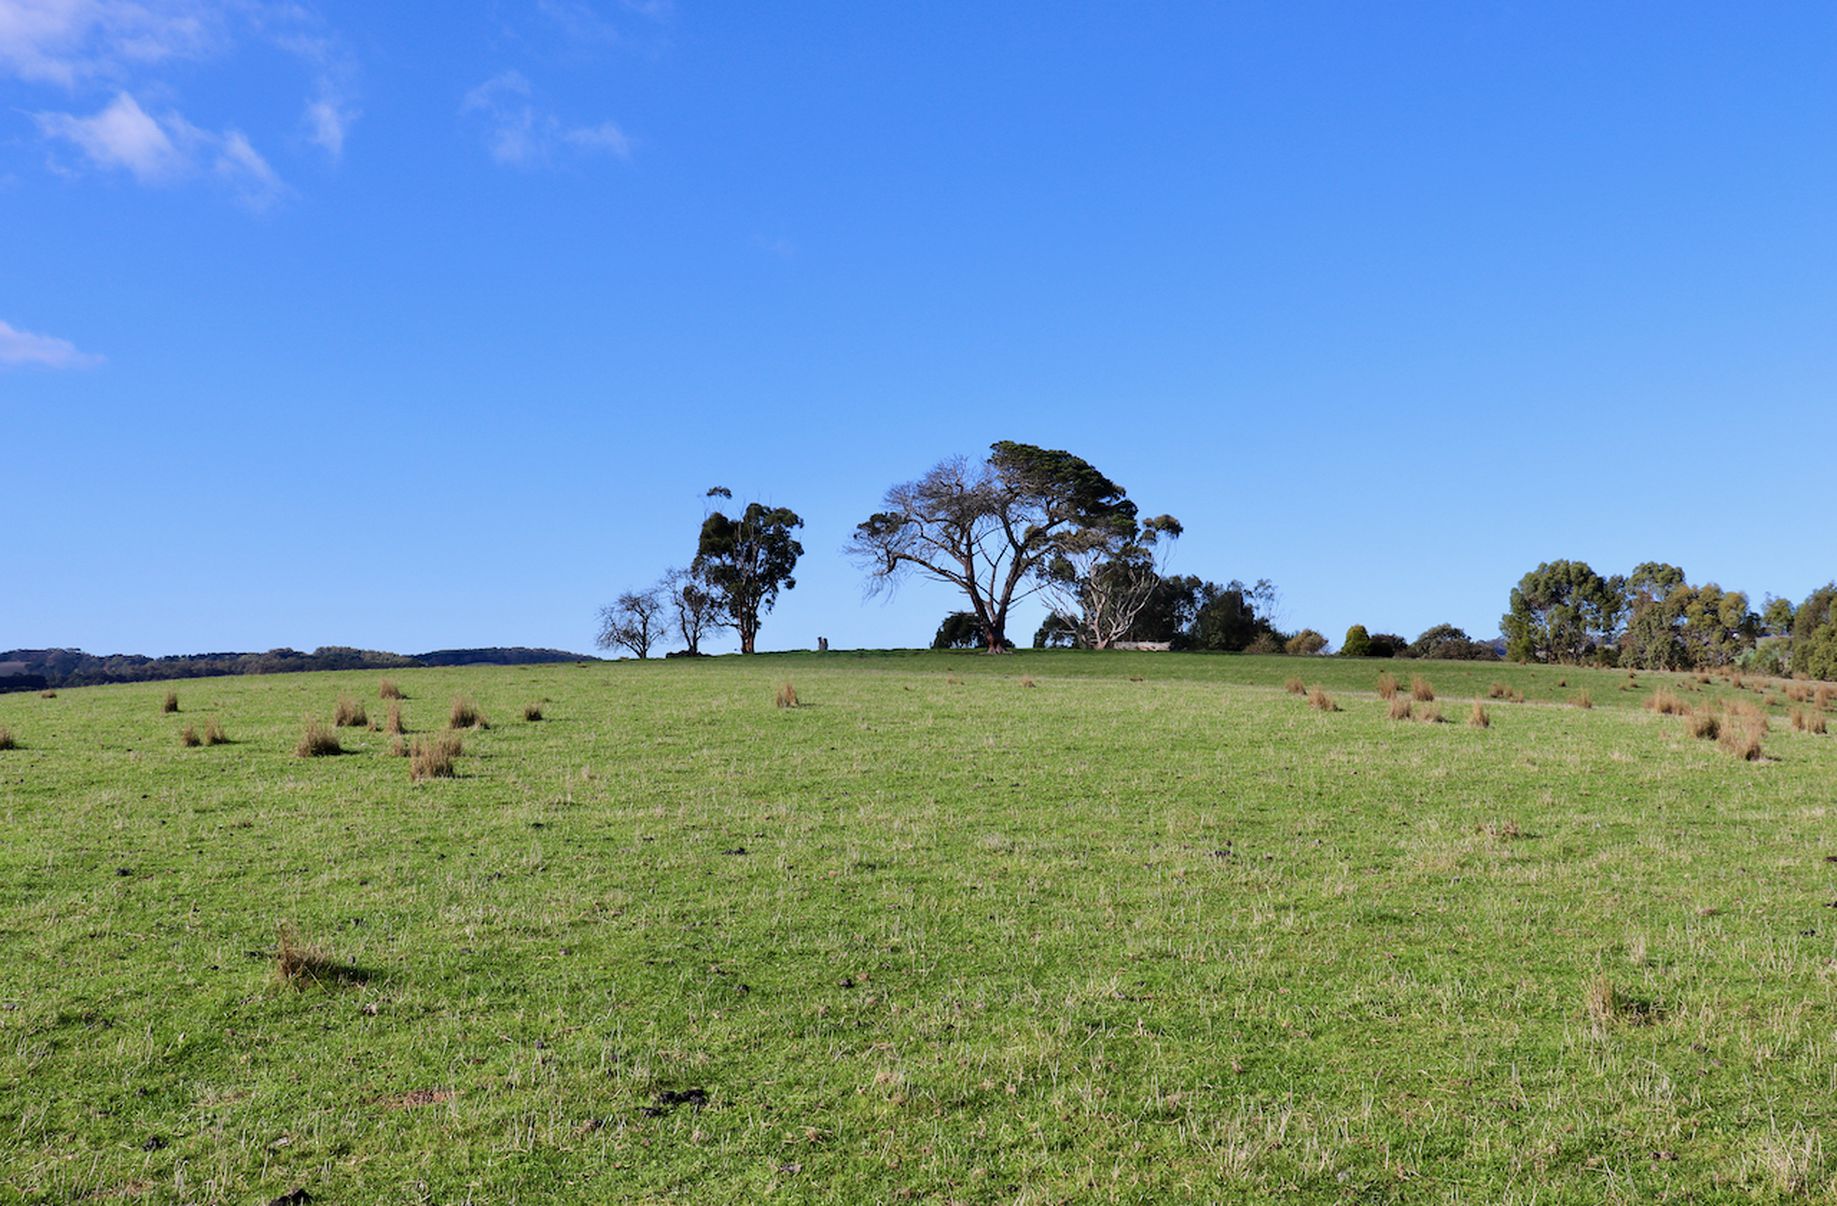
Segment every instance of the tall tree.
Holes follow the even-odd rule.
[[[1069,547],[1071,539],[1099,530],[1127,531],[1136,524],[1136,509],[1122,488],[1074,454],[1004,440],[993,445],[987,459],[975,463],[960,457],[943,461],[919,479],[890,488],[882,508],[855,529],[849,553],[869,574],[874,587],[890,589],[909,571],[953,585],[964,592],[991,652],[1007,646],[1006,626],[1013,603],[1046,585],[1042,569]]]
[[[1625,607],[1625,580],[1602,577],[1583,561],[1546,562],[1526,574],[1510,594],[1510,609],[1501,622],[1511,660],[1579,664],[1617,635]]]
[[[601,649],[624,648],[640,659],[647,659],[651,649],[662,640],[666,631],[666,603],[657,587],[622,593],[613,604],[602,608],[599,615],[601,627],[595,642]]]
[[[803,525],[802,519],[788,508],[770,508],[754,501],[735,519],[716,509],[704,521],[692,570],[713,593],[726,620],[738,630],[742,654],[754,654],[761,617],[772,608],[780,591],[796,588],[793,571],[804,550],[792,533]],[[731,496],[718,487],[710,495]]]
[[[1107,523],[1069,534],[1059,551],[1040,570],[1055,612],[1075,618],[1080,645],[1101,650],[1127,637],[1155,594],[1174,543],[1184,531],[1178,520],[1167,514],[1143,522]]]

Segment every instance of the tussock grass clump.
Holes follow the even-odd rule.
[[[1394,676],[1388,672],[1384,672],[1379,675],[1377,685],[1377,693],[1381,699],[1388,700],[1395,698],[1398,692],[1398,683]]]
[[[380,700],[389,701],[393,700],[398,701],[406,698],[393,679],[385,678],[379,681],[378,696]]]
[[[1717,741],[1720,748],[1744,761],[1759,761],[1762,757],[1764,728],[1749,724],[1724,726]]]
[[[1586,689],[1578,692],[1571,701],[1572,705],[1583,710],[1593,709],[1594,704],[1592,698]]]
[[[1664,688],[1660,688],[1648,699],[1646,707],[1659,715],[1681,715],[1687,713],[1689,709],[1680,699]]]
[[[207,746],[215,746],[227,744],[229,740],[223,727],[219,721],[214,719],[207,722],[203,736],[204,742]]]
[[[353,697],[346,695],[339,698],[335,707],[334,724],[338,727],[363,727],[369,724],[365,708]]]
[[[341,754],[343,752],[339,739],[334,729],[317,720],[308,721],[307,726],[295,749],[295,756],[300,758]]]
[[[464,751],[459,737],[451,733],[433,735],[425,741],[420,740],[414,741],[410,756],[410,781],[418,781],[431,778],[451,778],[455,776],[455,761]]]
[[[1305,694],[1307,689],[1302,679],[1290,676],[1284,683],[1284,688],[1287,693],[1297,695]]]
[[[186,748],[194,748],[202,746],[203,742],[193,725],[185,725],[181,732],[180,739],[181,745]]]
[[[800,707],[798,696],[795,687],[791,682],[787,681],[778,688],[775,698],[775,706],[781,709]]]
[[[1809,701],[1811,693],[1809,688],[1796,682],[1789,683],[1783,688],[1786,698],[1791,702],[1804,704]]]
[[[388,752],[390,757],[407,757],[410,751],[407,744],[400,735],[393,738]]]
[[[1488,698],[1495,699],[1508,699],[1511,693],[1509,688],[1503,683],[1495,681],[1490,684],[1488,690]]]
[[[166,714],[176,713],[180,710],[178,698],[175,691],[168,691],[164,697],[162,705],[162,712]]]
[[[1827,722],[1825,717],[1821,714],[1813,712],[1806,717],[1806,732],[1813,735],[1825,735],[1827,731]]]
[[[1420,676],[1412,676],[1410,687],[1411,699],[1420,702],[1426,702],[1435,700],[1435,693],[1431,685]]]
[[[1407,720],[1412,718],[1412,704],[1410,700],[1401,696],[1396,696],[1390,702],[1388,713],[1390,720]]]
[[[1595,1027],[1602,1028],[1617,1020],[1624,1005],[1617,989],[1605,974],[1597,974],[1584,989],[1584,1009],[1587,1017]]]
[[[1706,673],[1699,673],[1695,679],[1696,683],[1700,685],[1709,685],[1712,681],[1711,676]]]
[[[1508,701],[1512,703],[1521,704],[1525,702],[1525,697],[1522,690],[1514,690],[1510,695]]]
[[[1730,684],[1734,689],[1739,690],[1745,689],[1745,681],[1742,673],[1736,672],[1728,680]]]
[[[539,722],[545,719],[540,705],[536,703],[527,703],[523,709],[523,719],[527,722]]]
[[[1439,705],[1435,704],[1429,704],[1415,710],[1415,718],[1420,722],[1432,724],[1445,723]]]
[[[407,731],[402,718],[399,703],[391,703],[388,709],[383,730],[386,734],[400,735]]]
[[[1474,700],[1468,722],[1473,727],[1485,729],[1490,728],[1490,718],[1484,705],[1480,701]]]
[[[0,725],[0,751],[14,750],[18,748],[16,739],[10,729],[4,725]]]
[[[1814,700],[1815,705],[1821,710],[1830,710],[1833,698],[1833,690],[1831,686],[1821,684],[1815,689]]]
[[[1800,708],[1793,708],[1790,713],[1790,725],[1796,731],[1802,731],[1806,729],[1807,721],[1805,713]]]
[[[1568,686],[1568,681],[1566,677],[1560,678],[1557,685],[1559,689],[1566,689]]]
[[[39,698],[44,699],[55,699],[58,693],[54,690],[44,690],[39,693]]]
[[[275,957],[275,973],[277,981],[284,986],[300,989],[322,983],[360,984],[369,977],[359,969],[338,961],[321,947],[304,941],[290,923],[283,923],[278,927]]]
[[[470,699],[457,695],[452,701],[449,714],[449,729],[489,729],[489,723]]]
[[[1512,840],[1523,836],[1523,831],[1515,820],[1509,818],[1501,822],[1485,822],[1475,826],[1475,831],[1498,840]]]
[[[1037,688],[1038,684],[1031,676],[1023,676],[1020,680],[1019,685],[1023,688],[1029,688],[1027,689]]]
[[[1324,690],[1316,688],[1307,693],[1307,701],[1310,707],[1318,711],[1331,713],[1339,711],[1338,706]]]
[[[1719,737],[1721,729],[1720,719],[1709,710],[1688,714],[1686,727],[1692,737],[1701,740],[1715,740]]]

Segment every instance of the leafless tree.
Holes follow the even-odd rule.
[[[728,624],[718,595],[690,569],[676,568],[666,571],[660,585],[675,627],[691,656],[699,654],[700,641]]]
[[[640,659],[648,658],[650,650],[662,640],[666,631],[666,603],[659,588],[653,587],[642,590],[624,592],[612,605],[601,608],[599,616],[601,626],[596,642],[601,649],[624,648]]]

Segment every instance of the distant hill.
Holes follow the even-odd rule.
[[[583,655],[560,650],[513,647],[441,650],[415,655],[332,646],[307,653],[285,647],[260,653],[227,652],[155,657],[131,654],[93,655],[77,649],[19,649],[0,652],[0,692],[170,679],[333,670],[374,669],[491,664],[518,665],[593,660]]]

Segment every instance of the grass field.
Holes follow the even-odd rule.
[[[0,696],[0,721],[18,741],[0,763],[0,1199],[266,1202],[1255,1200],[1539,1202],[1837,1198],[1837,1153],[1822,1148],[1837,1093],[1837,738],[1793,730],[1775,683],[1763,761],[1746,762],[1641,706],[1662,685],[1691,704],[1757,693],[1684,677],[1483,665],[1137,654],[836,655],[395,672],[411,740],[444,728],[455,695],[474,699],[492,727],[464,733],[457,778],[413,782],[388,733],[340,728],[343,756],[295,757],[307,717],[329,722],[341,694],[384,721],[375,673],[222,679]],[[1428,678],[1449,724],[1392,721],[1373,687],[1382,670]],[[1489,701],[1490,729],[1467,724],[1471,701],[1499,681],[1527,701]],[[1283,687],[1292,675],[1329,692],[1339,711],[1320,711]],[[306,953],[291,983],[276,972],[281,929]],[[216,719],[229,744],[181,745]],[[802,706],[773,706],[787,680]]]

